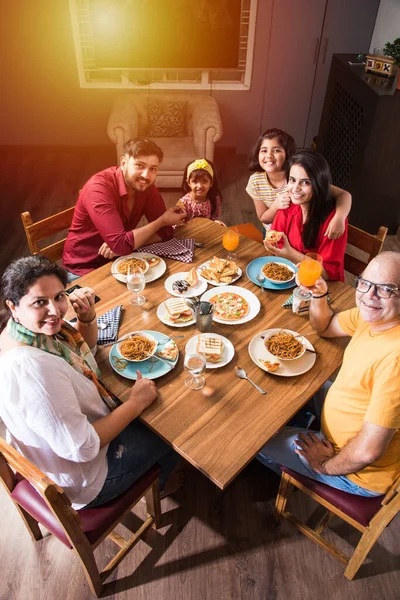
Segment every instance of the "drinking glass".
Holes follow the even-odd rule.
[[[205,378],[201,375],[204,373],[206,366],[206,361],[205,357],[201,354],[195,353],[186,353],[184,361],[184,367],[190,374],[185,380],[185,385],[193,390],[199,390],[203,388],[205,384]]]
[[[228,260],[237,261],[237,255],[233,251],[237,249],[239,245],[239,234],[234,231],[230,229],[227,229],[223,236],[222,242],[223,246],[228,252],[226,259]]]
[[[323,259],[319,254],[313,253],[307,253],[304,260],[300,263],[297,276],[300,284],[306,287],[310,287],[314,286],[316,282],[320,277],[322,273]],[[304,292],[300,291],[301,295],[308,298],[311,294],[310,292]]]
[[[145,276],[142,270],[137,267],[132,268],[128,269],[127,280],[127,286],[129,291],[134,292],[129,302],[134,306],[138,306],[142,305],[146,302],[146,298],[139,293],[145,289]]]

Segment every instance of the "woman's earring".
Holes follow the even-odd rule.
[[[15,323],[20,324],[20,322],[18,318],[13,316],[12,315],[12,319],[13,319]]]

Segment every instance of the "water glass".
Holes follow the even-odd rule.
[[[145,276],[142,270],[137,267],[131,268],[133,269],[128,269],[127,280],[127,284],[128,290],[132,292],[133,294],[129,302],[134,306],[138,306],[142,305],[146,302],[146,298],[139,293],[145,289]]]
[[[195,353],[185,353],[184,366],[185,370],[189,372],[190,375],[185,379],[185,385],[190,389],[195,390],[199,390],[203,388],[205,384],[205,378],[202,376],[205,370],[206,366],[206,361],[205,357],[201,354]]]

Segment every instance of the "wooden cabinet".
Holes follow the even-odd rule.
[[[368,52],[380,0],[280,0],[274,3],[272,16],[270,46],[266,49],[267,71],[265,93],[262,118],[262,130],[272,127],[279,127],[293,135],[299,147],[310,146],[312,139],[317,136],[332,56],[339,52],[357,53]]]
[[[333,183],[351,192],[353,199],[349,222],[375,235],[380,225],[388,227],[391,234],[395,233],[400,224],[400,91],[396,90],[396,77],[388,79],[379,75],[366,73],[363,65],[351,65],[357,56],[340,54],[333,57],[320,126],[317,139],[317,151],[325,156],[330,166]]]

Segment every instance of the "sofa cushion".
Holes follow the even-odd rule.
[[[186,113],[188,101],[169,101],[152,98],[148,98],[147,102],[148,114],[148,124],[147,135],[150,137],[182,137],[186,135],[185,130]]]

